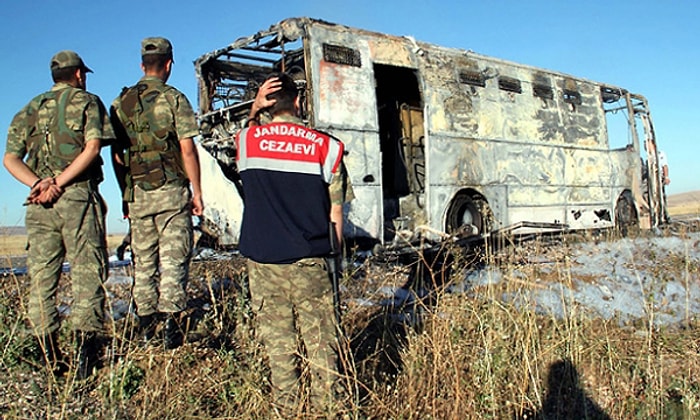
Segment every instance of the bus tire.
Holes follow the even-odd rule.
[[[628,191],[624,191],[617,200],[615,212],[615,226],[618,232],[624,237],[637,230],[639,225],[637,211],[631,193]]]
[[[451,234],[460,233],[465,233],[473,235],[481,235],[487,232],[490,224],[489,219],[490,211],[487,202],[483,197],[462,192],[456,195],[451,204],[447,213],[446,224],[446,231]]]

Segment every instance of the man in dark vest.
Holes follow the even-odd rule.
[[[312,405],[321,410],[329,406],[332,397],[331,386],[337,378],[336,359],[338,326],[334,317],[333,295],[325,258],[331,254],[330,221],[335,224],[335,237],[342,238],[343,204],[352,199],[352,190],[342,162],[344,147],[341,142],[321,132],[305,127],[298,116],[300,97],[294,80],[286,73],[275,73],[264,82],[253,104],[248,126],[237,135],[237,160],[245,198],[240,240],[240,252],[247,258],[252,307],[256,310],[257,334],[268,350],[273,398],[279,409],[291,416],[298,407],[304,407],[306,397],[300,394],[300,389],[306,391]],[[270,123],[259,126],[259,115],[265,109],[273,117]],[[301,375],[296,366],[302,366]]]
[[[199,133],[194,113],[188,99],[175,88],[166,84],[171,72],[173,61],[172,45],[166,38],[155,37],[143,39],[141,52],[144,75],[135,86],[124,89],[112,104],[111,115],[117,139],[112,152],[115,173],[123,193],[123,215],[131,220],[131,247],[134,259],[135,275],[132,295],[137,309],[140,335],[147,341],[153,338],[160,320],[165,319],[164,345],[167,350],[182,345],[184,324],[183,313],[187,303],[186,288],[193,244],[193,232],[192,215],[200,216],[203,209],[198,154],[193,139]]]
[[[87,73],[91,72],[76,52],[62,50],[52,58],[50,64],[54,84],[51,90],[36,97],[15,116],[9,128],[4,165],[15,178],[30,188],[25,219],[29,244],[28,261],[30,284],[28,318],[44,352],[43,361],[57,374],[64,374],[68,367],[63,359],[58,342],[59,318],[55,298],[64,258],[71,264],[72,291],[74,300],[71,310],[71,322],[75,332],[78,349],[78,364],[76,371],[78,378],[87,378],[99,359],[98,334],[103,330],[103,314],[105,297],[103,284],[107,276],[107,257],[105,231],[105,217],[106,207],[97,187],[102,180],[100,150],[103,142],[115,138],[105,107],[98,97],[86,91]]]

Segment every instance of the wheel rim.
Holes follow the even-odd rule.
[[[476,230],[475,234],[483,234],[484,224],[483,215],[476,203],[469,195],[461,194],[454,199],[449,211],[447,221],[447,232],[454,232],[459,230],[465,226],[472,226]]]
[[[631,195],[627,191],[620,196],[617,202],[616,209],[616,227],[622,234],[626,236],[629,228],[635,227],[638,223],[638,219]]]

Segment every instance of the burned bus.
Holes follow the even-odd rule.
[[[345,160],[356,198],[345,208],[345,237],[385,243],[395,241],[397,232],[444,237],[459,235],[490,235],[498,232],[527,233],[542,231],[635,226],[646,229],[662,223],[665,207],[653,124],[646,99],[623,88],[463,50],[424,43],[410,37],[372,32],[309,18],[291,18],[197,58],[196,65],[204,193],[206,209],[203,227],[223,244],[236,244],[243,206],[235,163],[235,135],[242,127],[259,85],[271,71],[285,71],[295,78],[303,100],[301,112],[304,122],[345,142]]]

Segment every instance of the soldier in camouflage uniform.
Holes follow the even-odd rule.
[[[299,108],[299,97],[295,82],[286,73],[277,73],[268,78],[260,88],[251,110],[248,126],[236,136],[238,166],[245,196],[239,251],[248,258],[248,272],[252,306],[256,313],[257,335],[266,347],[269,358],[273,399],[281,411],[290,417],[309,402],[317,409],[322,409],[330,402],[332,385],[338,379],[336,353],[339,349],[336,334],[342,332],[334,320],[333,293],[325,258],[331,254],[330,221],[335,224],[335,237],[342,238],[343,204],[353,199],[352,189],[342,161],[344,147],[341,142],[321,132],[305,127],[297,116]],[[273,117],[270,124],[258,125],[258,113],[266,108]]]
[[[30,187],[25,218],[29,243],[28,260],[30,283],[28,318],[44,352],[45,360],[56,373],[63,374],[67,366],[63,360],[58,344],[59,315],[56,306],[55,297],[64,257],[70,262],[74,302],[71,309],[71,319],[78,346],[78,376],[83,378],[90,374],[98,356],[97,335],[103,328],[103,308],[105,297],[103,285],[107,275],[107,257],[105,231],[105,204],[98,191],[98,185],[102,180],[100,151],[103,141],[112,139],[114,135],[104,105],[98,97],[86,91],[86,75],[91,71],[74,51],[61,51],[52,58],[50,64],[54,84],[51,90],[36,97],[15,116],[9,128],[4,164],[10,173],[22,183]]]
[[[124,215],[129,217],[131,226],[131,246],[134,258],[135,272],[133,296],[140,322],[140,333],[146,341],[152,338],[159,320],[165,318],[164,336],[166,349],[175,348],[183,342],[182,313],[186,306],[186,285],[193,244],[192,215],[201,216],[203,209],[198,155],[193,139],[198,133],[194,112],[187,98],[175,88],[166,84],[173,64],[172,45],[167,39],[157,37],[143,39],[141,52],[144,75],[136,85],[125,89],[114,101],[110,113],[117,137],[112,153],[115,173],[123,193]]]

